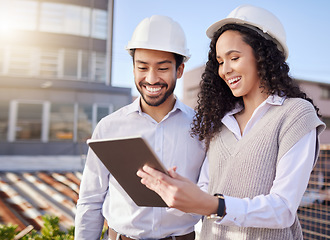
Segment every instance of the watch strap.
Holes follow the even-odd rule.
[[[224,217],[225,213],[225,203],[223,194],[222,194],[217,193],[213,195],[218,198],[218,207],[217,212],[216,214],[212,214],[208,216],[207,215],[207,219],[222,219]]]

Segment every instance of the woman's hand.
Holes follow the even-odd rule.
[[[169,207],[175,208],[180,210],[184,212],[194,213],[202,215],[208,215],[214,213],[216,213],[218,205],[218,198],[208,194],[199,189],[199,187],[188,179],[176,173],[176,167],[172,168],[168,170],[169,176],[148,166],[144,166],[143,169],[139,170],[137,174],[141,179],[141,183],[145,185],[150,189],[154,191],[159,194]]]

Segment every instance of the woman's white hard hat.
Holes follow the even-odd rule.
[[[153,15],[149,18],[145,18],[139,23],[135,29],[131,39],[126,46],[126,51],[127,49],[131,55],[131,50],[139,48],[163,51],[175,53],[183,56],[186,62],[190,57],[189,51],[187,48],[185,33],[179,24],[168,16]]]
[[[223,26],[229,24],[237,24],[249,27],[255,30],[267,39],[271,39],[276,43],[279,50],[283,52],[286,60],[289,54],[288,48],[286,42],[286,35],[285,30],[282,24],[278,18],[272,13],[267,10],[262,8],[249,5],[241,5],[233,10],[226,18],[217,22],[213,24],[207,29],[206,34],[209,38],[212,38],[215,32]]]

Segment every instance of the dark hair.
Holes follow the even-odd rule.
[[[304,92],[300,90],[298,83],[289,76],[289,67],[285,61],[284,55],[277,47],[274,41],[265,39],[256,31],[250,28],[235,24],[227,24],[215,32],[210,44],[210,48],[207,61],[200,85],[200,90],[197,101],[196,114],[193,121],[191,130],[192,136],[198,136],[200,140],[205,140],[207,148],[211,140],[220,129],[222,125],[221,121],[225,114],[234,109],[237,104],[243,106],[243,101],[242,97],[235,97],[225,82],[220,77],[218,73],[219,64],[216,58],[216,43],[221,34],[228,30],[238,31],[241,34],[243,41],[250,45],[253,50],[257,65],[258,74],[261,80],[261,87],[269,95],[276,94],[280,96],[285,96],[291,98],[301,98],[305,99],[313,104],[318,115],[318,109],[313,103],[312,99],[308,98]]]
[[[177,71],[179,67],[183,62],[184,58],[185,57],[179,54],[174,53],[173,52],[176,63],[176,69]],[[131,57],[132,55],[133,60],[133,64],[134,64],[134,60],[135,52],[136,49],[131,49],[130,52]]]

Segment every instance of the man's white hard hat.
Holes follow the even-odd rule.
[[[142,20],[135,29],[131,39],[126,46],[126,50],[131,54],[130,50],[139,48],[163,51],[175,53],[183,56],[186,62],[190,57],[189,51],[186,45],[186,38],[183,30],[179,24],[169,17],[157,15],[154,15],[149,18]]]
[[[257,7],[250,5],[241,5],[233,10],[226,18],[217,22],[213,24],[207,29],[206,34],[209,38],[212,38],[215,32],[223,26],[227,24],[237,24],[249,27],[255,30],[267,39],[271,39],[276,43],[278,48],[284,55],[287,60],[289,53],[288,48],[286,42],[286,35],[285,30],[282,24],[278,18],[274,14],[263,8]]]

